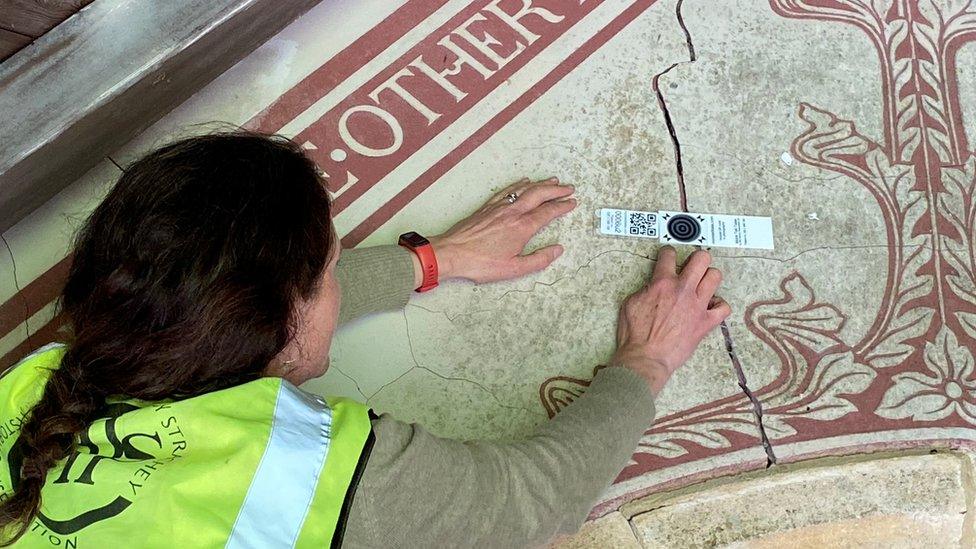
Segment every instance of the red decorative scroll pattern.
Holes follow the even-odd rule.
[[[854,341],[844,342],[840,332],[847,319],[842,307],[820,301],[802,273],[792,272],[780,283],[777,298],[749,304],[745,320],[750,331],[774,351],[779,360],[779,376],[756,392],[765,406],[764,426],[776,445],[861,433],[865,449],[886,440],[885,433],[918,427],[971,428],[976,424],[976,251],[976,155],[970,150],[960,99],[955,57],[962,45],[976,38],[976,4],[971,0],[770,0],[771,9],[786,18],[844,23],[859,28],[873,43],[880,59],[884,138],[879,144],[858,132],[854,122],[807,103],[800,104],[798,115],[809,127],[792,145],[793,157],[806,164],[841,175],[867,189],[877,204],[889,245],[884,293],[871,326]],[[617,480],[623,483],[650,471],[756,446],[759,442],[747,399],[737,395],[659,419],[645,434],[631,464]],[[584,390],[582,381],[562,378],[547,381],[542,403],[552,414]]]

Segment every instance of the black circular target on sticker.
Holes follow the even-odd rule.
[[[680,214],[672,217],[667,223],[667,229],[669,234],[676,240],[683,242],[690,242],[698,239],[701,235],[701,226],[697,219],[690,216]]]

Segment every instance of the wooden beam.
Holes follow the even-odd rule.
[[[0,61],[4,60],[23,48],[33,40],[31,37],[3,29],[0,29]]]
[[[91,2],[93,0],[4,0],[0,5],[0,28],[36,38],[44,34]]]
[[[4,231],[90,169],[94,165],[193,94],[319,1],[315,0],[209,0],[205,2],[177,2],[153,0],[97,0],[0,65],[0,175],[0,232]]]

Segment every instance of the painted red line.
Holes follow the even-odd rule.
[[[14,295],[0,306],[0,338],[12,332],[28,318],[36,313],[56,299],[60,294],[67,276],[71,261],[70,255],[53,266]]]
[[[410,0],[305,78],[246,123],[244,128],[265,133],[275,133],[299,115],[376,56],[398,40],[445,4],[448,0]]]
[[[587,2],[575,11],[563,13],[566,17],[558,23],[547,26],[545,33],[511,61],[471,90],[465,86],[466,97],[450,107],[432,124],[419,115],[411,113],[412,118],[401,118],[400,125],[411,128],[406,132],[409,136],[395,153],[381,158],[367,159],[367,163],[352,167],[357,162],[365,159],[357,156],[339,166],[328,157],[317,151],[309,152],[320,167],[330,174],[341,174],[348,170],[360,179],[337,196],[333,204],[333,215],[338,215],[429,141],[441,133],[482,100],[493,90],[504,84],[509,78],[577,24],[600,4],[602,0]],[[484,9],[490,0],[481,0],[470,3],[441,26],[435,29],[397,60],[381,70],[368,82],[316,122],[294,137],[297,142],[312,141],[323,151],[331,149],[330,139],[338,135],[333,132],[342,113],[358,103],[368,100],[369,93],[419,56],[439,56],[443,52],[438,42],[464,22]],[[432,94],[439,89],[432,81],[426,83]],[[444,54],[450,58],[454,54]]]
[[[354,247],[430,186],[439,178],[510,121],[637,17],[657,2],[657,0],[640,0],[631,6],[571,55],[539,82],[394,197],[343,238],[343,247]],[[447,0],[412,0],[315,72],[264,111],[266,118],[258,122],[260,115],[250,122],[252,128],[264,131],[275,131],[292,119],[289,112],[301,112],[317,100],[309,91],[317,86],[333,86],[344,78],[340,74],[343,67],[350,67],[349,58],[363,55],[364,51],[370,51],[369,36],[397,34],[394,30],[417,24],[425,18],[424,10],[434,11]],[[0,306],[0,337],[7,335],[23,322],[26,316],[31,316],[57,298],[63,286],[70,263],[70,258],[65,258]],[[396,17],[403,17],[406,24],[400,26],[394,25]],[[320,97],[331,89],[320,88]],[[329,79],[329,71],[336,71],[336,75]],[[312,83],[314,78],[322,79]]]
[[[0,358],[0,372],[4,371],[15,364],[35,350],[46,344],[63,339],[59,331],[61,327],[65,324],[66,318],[62,315],[58,315],[24,341]]]
[[[624,28],[659,0],[637,0],[610,23],[575,51],[547,75],[494,117],[486,124],[402,190],[393,198],[378,209],[359,225],[342,238],[342,245],[346,248],[354,248],[467,156],[562,79]]]
[[[246,123],[245,127],[252,130],[269,133],[275,133],[373,58],[418,25],[438,9],[446,4],[448,0],[409,0],[406,3],[320,67]],[[0,306],[0,337],[4,337],[15,330],[22,323],[58,297],[65,282],[71,258],[65,258]]]

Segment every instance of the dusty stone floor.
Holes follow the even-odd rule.
[[[624,505],[619,509],[587,523],[579,533],[554,545],[560,549],[604,547],[626,548],[721,547],[744,549],[897,548],[972,547],[975,542],[972,525],[972,454],[915,452],[906,454],[817,459],[778,467],[774,471],[712,480],[688,489],[658,493]]]
[[[447,284],[399,312],[363,320],[339,334],[329,374],[305,387],[313,391],[350,396],[450,437],[503,438],[525,434],[583,391],[593,370],[611,354],[617,303],[648,274],[657,244],[599,236],[594,212],[604,207],[772,216],[776,235],[775,251],[713,249],[727,281],[721,293],[736,309],[725,334],[715,333],[659,397],[659,415],[626,468],[592,513],[609,522],[623,505],[733,474],[773,475],[789,464],[817,458],[920,448],[967,449],[976,441],[976,161],[968,141],[976,114],[976,4],[962,0],[478,0],[325,1],[4,236],[12,254],[0,256],[0,360],[5,365],[54,336],[59,320],[53,306],[71,232],[130,160],[176,136],[223,127],[215,121],[284,134],[303,144],[330,179],[346,247],[391,243],[406,229],[436,234],[478,206],[495,190],[519,178],[557,176],[578,186],[579,209],[538,236],[534,244],[563,243],[568,252],[546,273],[505,285]],[[654,518],[630,522],[641,541],[653,545]],[[521,6],[534,10],[513,21]]]

